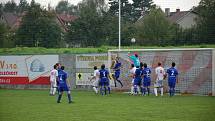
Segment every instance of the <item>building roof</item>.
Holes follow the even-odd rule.
[[[3,12],[2,16],[3,16],[5,20],[7,25],[11,28],[13,28],[13,27],[16,23],[18,19],[19,18],[17,14],[13,13],[7,13]]]
[[[72,15],[66,14],[57,14],[57,17],[61,19],[62,21],[67,22],[71,22],[77,19],[77,17]]]
[[[19,15],[15,13],[13,13],[3,12],[2,17],[3,15],[4,20],[9,28],[12,30],[19,28],[19,25],[20,27],[22,21],[22,17],[27,13],[25,12],[23,12],[23,13]],[[69,30],[68,29],[66,24],[73,21],[77,19],[77,17],[72,15],[64,14],[56,14],[56,17],[59,22],[58,22],[60,25],[64,30],[65,31]]]
[[[198,13],[194,12],[192,9],[188,11],[181,11],[171,12],[169,16],[167,16],[167,18],[170,22],[175,23],[179,22],[179,21],[191,13],[196,14]]]

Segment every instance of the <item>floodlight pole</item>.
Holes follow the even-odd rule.
[[[118,47],[119,45],[118,49],[120,52],[121,48],[121,0],[117,1],[119,2],[119,40]]]

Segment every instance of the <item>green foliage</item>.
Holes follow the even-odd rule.
[[[4,24],[0,24],[0,48],[8,48],[15,47],[15,44],[14,33],[9,31],[9,30]]]
[[[17,31],[16,35],[17,41],[17,45],[21,46],[36,47],[48,47],[46,48],[55,47],[60,47],[58,46],[63,43],[60,42],[62,41],[61,38],[62,33],[61,29],[57,23],[56,22],[53,14],[45,10],[41,9],[40,5],[35,3],[33,0],[32,0],[31,5],[28,10],[27,14],[23,17],[21,26],[19,28]]]
[[[10,0],[12,1],[8,1],[4,6],[4,10],[3,8],[4,12],[15,12],[17,9],[17,4],[13,1],[15,0]]]
[[[60,1],[56,7],[55,9],[57,13],[61,13],[69,11],[68,10],[69,5],[68,1]]]
[[[27,1],[28,0],[20,0],[18,7],[18,12],[21,13],[28,10],[29,6],[29,5]]]
[[[102,7],[104,3],[97,2],[93,0],[84,0],[79,6],[79,18],[72,22],[68,33],[66,37],[67,42],[70,43],[75,46],[78,45],[80,45],[84,47],[91,46],[99,46],[103,43],[102,41],[104,37],[104,31],[103,26],[104,28],[103,17],[103,11],[104,11]]]
[[[150,11],[148,15],[144,16],[136,25],[137,31],[138,29],[137,35],[136,35],[138,39],[142,45],[165,45],[173,38],[170,36],[173,28],[172,26],[166,18],[165,15],[160,8],[155,8]]]
[[[66,93],[65,92],[63,96],[62,103],[58,104],[56,102],[56,96],[48,96],[49,90],[40,91],[38,90],[0,90],[0,94],[1,98],[0,102],[1,106],[0,110],[1,120],[4,121],[41,121],[45,120],[52,121],[144,121],[183,121],[211,121],[215,119],[214,111],[215,104],[214,102],[215,98],[206,96],[176,96],[171,98],[166,95],[162,97],[148,96],[145,97],[141,96],[130,96],[126,94],[119,93],[113,92],[111,95],[107,96],[96,95],[92,92],[82,91],[72,91],[72,95],[74,103],[68,105]]]
[[[214,21],[215,15],[215,0],[201,0],[198,7],[197,8],[197,12],[199,13],[199,17],[197,19],[197,27],[196,29],[198,30],[196,34],[199,34],[199,38],[197,39],[202,40],[199,42],[204,43],[209,43],[214,44],[215,42],[215,19]]]
[[[153,1],[151,0],[133,0],[132,9],[132,16],[134,20],[135,23],[142,15],[148,14],[150,10],[154,7],[156,6],[154,4],[153,6]]]
[[[4,47],[4,41],[6,40],[6,36],[5,36],[7,32],[6,28],[4,24],[0,24],[0,46],[1,48]]]

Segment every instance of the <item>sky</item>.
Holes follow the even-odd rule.
[[[164,10],[166,8],[170,8],[170,11],[173,12],[177,9],[180,9],[182,11],[190,10],[193,6],[197,6],[200,1],[201,0],[153,0],[156,5],[160,7]],[[47,7],[48,5],[49,2],[52,7],[56,6],[59,1],[62,1],[60,0],[34,0],[37,2],[41,4],[42,6]],[[69,3],[76,5],[81,1],[83,0],[68,0]],[[4,3],[11,0],[0,0],[0,2],[2,2]],[[17,3],[19,3],[20,0],[13,0]],[[26,0],[29,2],[32,0]],[[131,1],[133,0],[128,0]]]

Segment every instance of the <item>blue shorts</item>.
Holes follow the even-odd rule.
[[[114,75],[117,80],[120,76],[120,71],[115,71],[115,75]]]
[[[141,77],[138,77],[134,79],[134,84],[132,85],[136,85],[140,86],[141,84],[141,79],[142,81]]]
[[[107,79],[100,79],[99,84],[99,86],[109,86],[109,80]]]
[[[143,86],[146,87],[147,87],[151,85],[151,81],[145,81],[144,83],[143,81]]]
[[[58,88],[60,92],[66,91],[70,91],[69,90],[68,86],[64,86],[64,87],[59,86]]]
[[[168,82],[169,87],[171,88],[175,88],[175,84],[177,83],[174,82]]]

